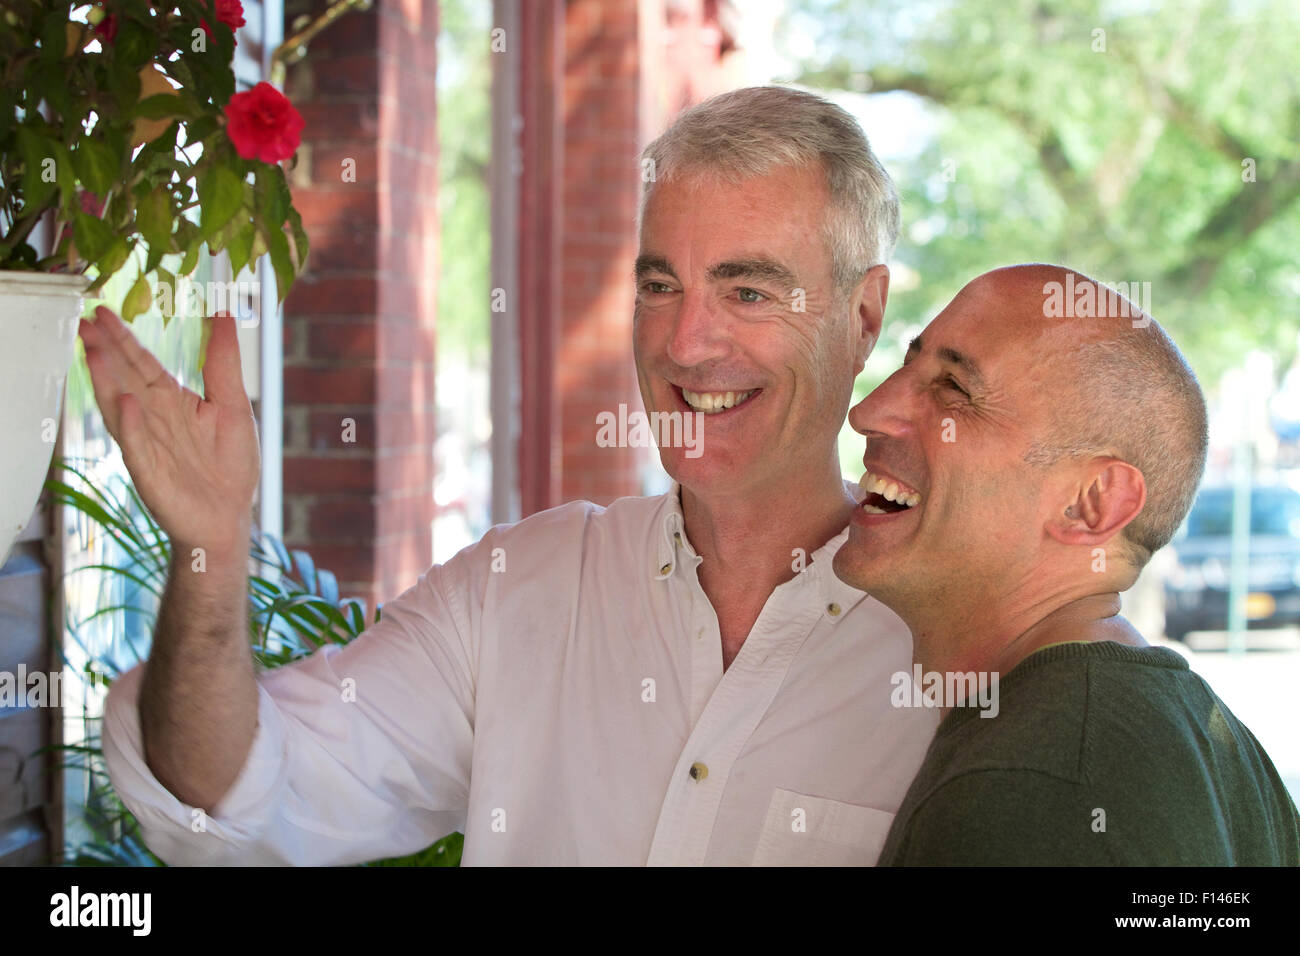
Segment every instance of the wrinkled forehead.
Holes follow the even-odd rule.
[[[973,282],[965,287],[923,332],[924,351],[948,349],[967,357],[979,368],[990,388],[1006,391],[1017,385],[1036,386],[1045,379],[1066,375],[1081,334],[1087,334],[1076,324],[1045,315],[1043,284],[1004,279]]]
[[[677,269],[703,270],[735,258],[768,258],[780,261],[804,283],[820,283],[830,271],[832,259],[825,225],[829,194],[818,170],[786,166],[737,182],[720,181],[705,175],[682,174],[655,185],[640,223],[639,246],[642,255],[663,257]],[[692,262],[680,261],[688,253]]]

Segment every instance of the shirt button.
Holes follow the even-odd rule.
[[[698,782],[706,778],[708,774],[708,768],[703,762],[694,762],[690,768],[689,773],[692,778]]]
[[[837,603],[830,603],[827,607],[828,613],[832,616],[838,616],[841,612],[841,606]]]
[[[659,572],[661,575],[665,575],[669,572],[671,568],[671,564],[666,564],[660,568]]]
[[[680,532],[674,532],[674,537],[675,541],[679,544],[681,543],[681,536]]]

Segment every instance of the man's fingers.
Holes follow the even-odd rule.
[[[117,405],[119,396],[126,392],[144,393],[147,384],[127,353],[119,329],[134,344],[131,334],[111,311],[101,306],[96,309],[96,322],[80,322],[79,333],[83,341],[87,366],[90,373],[95,397],[110,433],[116,437],[120,415]]]
[[[204,383],[204,399],[218,404],[244,407],[249,403],[243,384],[237,336],[234,318],[227,314],[219,314],[209,318],[212,328],[202,372]]]
[[[143,433],[147,428],[144,419],[143,409],[137,396],[128,392],[120,395],[115,410],[119,423],[119,431],[114,436],[122,451],[124,463],[139,487],[144,470],[152,467],[152,463],[147,460],[142,460],[141,456],[150,454],[151,449],[150,442],[144,439]]]
[[[86,343],[85,357],[95,398],[110,434],[116,438],[119,432],[118,397],[123,394],[124,388],[115,373],[111,359],[99,348],[93,348],[88,337],[82,336]],[[89,325],[83,322],[83,326]]]
[[[96,308],[96,325],[104,331],[105,348],[115,347],[122,358],[135,374],[126,379],[132,391],[137,391],[137,383],[131,379],[138,376],[140,390],[153,384],[161,377],[168,375],[155,356],[141,345],[127,326],[113,311],[102,305]]]

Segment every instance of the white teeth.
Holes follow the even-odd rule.
[[[908,507],[915,507],[921,500],[918,493],[908,491],[900,486],[897,482],[885,479],[868,471],[862,477],[859,482],[859,489],[866,494],[874,493],[880,495],[886,499]],[[864,510],[868,510],[871,506],[864,505]],[[868,513],[885,513],[877,510]]]
[[[860,505],[862,510],[870,514],[887,514],[884,510],[869,504]]]
[[[698,393],[683,389],[682,394],[687,403],[695,410],[707,413],[717,412],[732,407],[743,402],[752,395],[754,390],[750,390],[737,392],[733,391],[714,393]]]

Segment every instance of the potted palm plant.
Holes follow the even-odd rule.
[[[126,320],[159,305],[165,322],[183,309],[177,281],[194,270],[201,251],[228,252],[232,276],[268,253],[281,300],[305,265],[308,243],[280,164],[297,151],[303,120],[287,99],[268,83],[237,93],[233,69],[234,29],[244,23],[240,0],[106,0],[94,5],[63,0],[6,0],[0,16],[0,444],[0,565],[33,509],[53,451],[63,386],[73,355],[83,299],[121,271],[134,278],[117,307]]]

